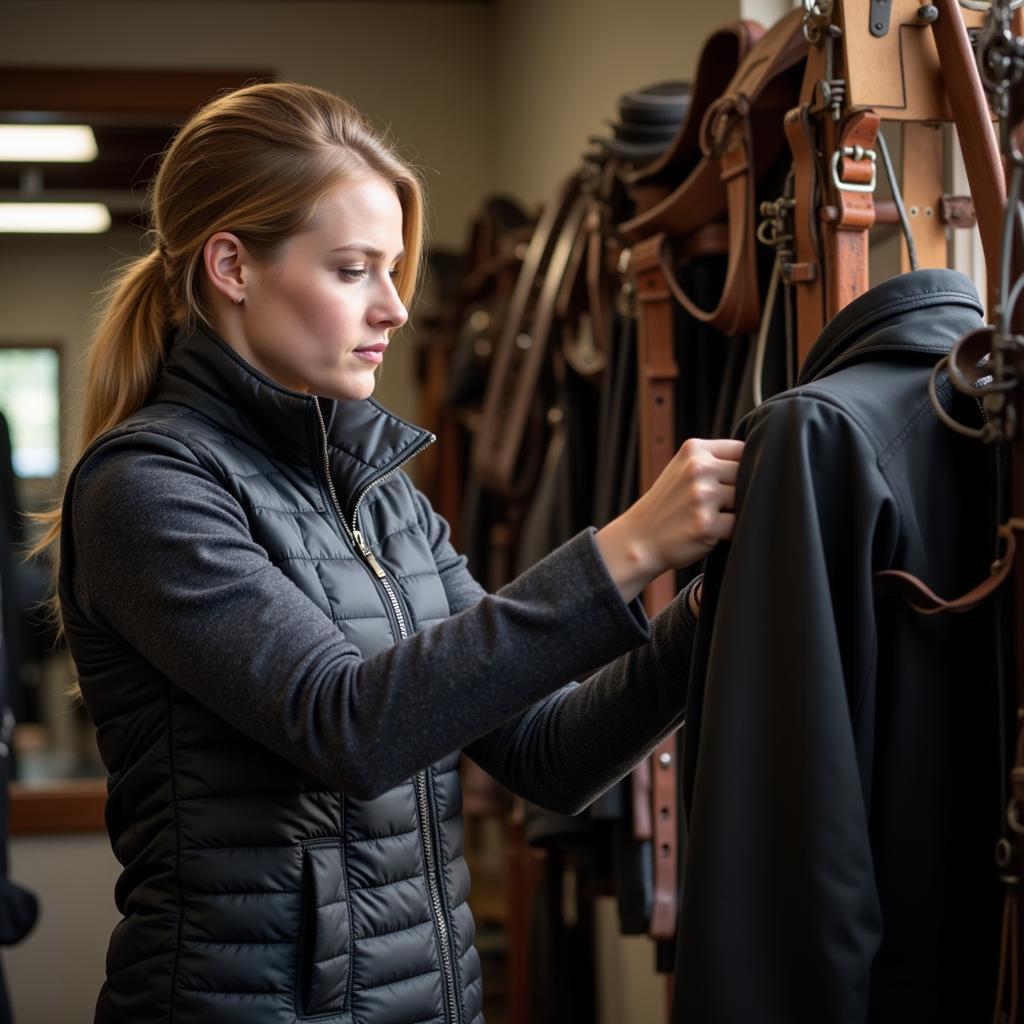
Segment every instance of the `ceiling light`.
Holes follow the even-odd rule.
[[[96,159],[98,151],[94,135],[91,128],[85,125],[24,125],[0,124],[0,161],[11,162],[87,162]]]
[[[110,229],[111,219],[107,207],[100,203],[82,203],[0,202],[0,232],[13,233],[100,233]]]

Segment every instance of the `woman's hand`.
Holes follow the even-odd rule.
[[[599,550],[624,600],[629,601],[638,595],[650,581],[668,570],[685,567],[703,558],[719,541],[731,537],[734,525],[735,482],[744,442],[733,440],[705,440],[693,438],[685,442],[648,491],[620,516],[597,532],[596,538]]]

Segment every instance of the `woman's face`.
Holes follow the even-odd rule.
[[[229,322],[225,336],[247,361],[286,388],[332,398],[355,400],[369,398],[375,387],[375,371],[382,363],[391,331],[405,323],[408,314],[395,289],[396,267],[403,255],[403,212],[393,185],[372,174],[335,187],[323,199],[311,227],[289,239],[279,257],[270,263],[245,261],[244,301],[228,310]]]

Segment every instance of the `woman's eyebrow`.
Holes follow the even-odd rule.
[[[370,245],[358,243],[352,243],[332,248],[330,252],[352,251],[359,252],[372,258],[383,258],[386,254],[379,249]],[[395,257],[396,260],[401,258],[405,254],[403,249]]]

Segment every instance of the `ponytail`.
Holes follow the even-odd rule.
[[[155,248],[149,254],[126,265],[102,293],[102,311],[87,357],[84,419],[75,461],[98,437],[143,407],[154,386],[164,359],[164,336],[169,324],[169,295],[162,252]],[[30,517],[46,526],[43,535],[28,551],[29,558],[42,554],[58,539],[61,526],[61,507],[59,503],[54,509]]]
[[[169,294],[165,279],[165,263],[159,248],[127,265],[105,290],[105,308],[94,335],[86,363],[87,382],[80,454],[99,436],[130,416],[144,405],[153,388],[165,357],[164,336],[169,326]]]

